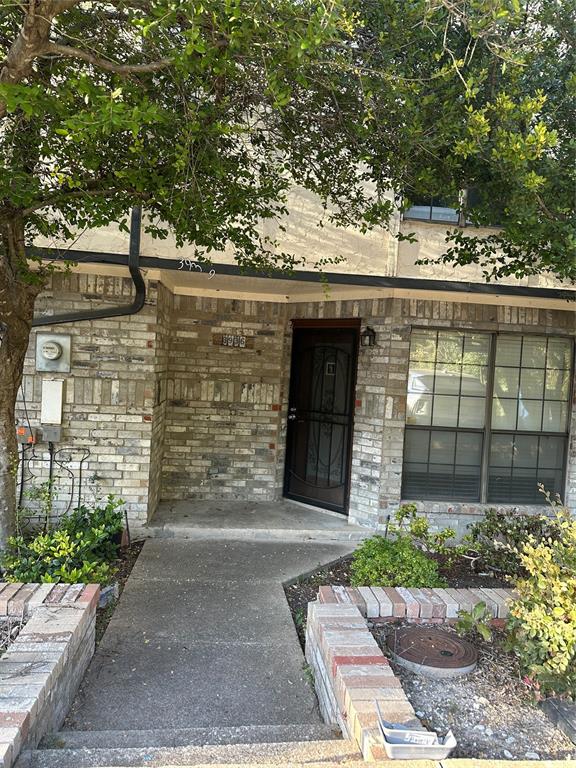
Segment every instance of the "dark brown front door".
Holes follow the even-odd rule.
[[[294,331],[288,416],[287,445],[284,492],[287,497],[346,514],[348,504],[355,380],[358,344],[358,327],[295,327]]]

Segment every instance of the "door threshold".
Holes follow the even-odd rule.
[[[343,519],[349,520],[348,514],[343,512],[338,512],[303,502],[301,502],[285,496],[281,497],[287,502],[298,506],[303,508],[322,513],[328,516],[334,517],[342,520]]]

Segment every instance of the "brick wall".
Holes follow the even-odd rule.
[[[275,497],[275,479],[277,456],[284,320],[284,305],[219,299],[174,296],[169,362],[162,488],[162,499],[271,499]],[[245,335],[249,341],[246,348],[231,348],[220,345],[221,334]]]
[[[133,519],[147,520],[152,414],[154,401],[156,308],[156,287],[152,283],[148,288],[147,303],[141,312],[134,316],[43,327],[33,330],[25,365],[22,393],[18,401],[17,416],[23,424],[29,418],[33,426],[39,425],[42,379],[65,379],[62,438],[58,446],[63,464],[75,474],[74,489],[67,469],[55,465],[56,512],[77,505],[79,462],[87,449],[90,454],[82,466],[83,482],[80,497],[85,503],[110,492],[123,497]],[[131,279],[71,274],[53,276],[50,285],[37,301],[37,314],[49,315],[68,310],[79,310],[130,303],[133,289]],[[70,335],[72,339],[72,369],[68,374],[35,373],[36,331]],[[26,489],[48,478],[48,445],[42,441],[34,449],[35,459],[26,462]],[[26,460],[33,454],[28,450]]]

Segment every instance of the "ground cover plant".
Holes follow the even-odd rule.
[[[95,583],[106,584],[113,578],[114,570],[111,564],[118,554],[119,538],[124,525],[124,517],[121,508],[123,501],[110,495],[92,508],[80,506],[54,524],[46,523],[40,531],[20,532],[15,536],[9,538],[2,562],[3,576],[4,581],[42,583],[62,582],[67,583]]]

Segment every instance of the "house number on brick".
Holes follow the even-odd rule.
[[[246,336],[236,335],[222,335],[222,345],[225,346],[232,347],[245,348],[247,339],[246,340]]]

